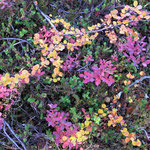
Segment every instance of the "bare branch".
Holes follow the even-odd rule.
[[[150,79],[150,76],[145,76],[137,80],[128,86],[128,89],[132,86],[138,83],[139,82],[143,81],[145,79]]]
[[[95,8],[94,7],[88,15],[90,16],[93,12],[94,12],[96,8],[98,8],[102,6],[105,0],[104,0],[99,3],[101,4],[98,4]]]
[[[14,140],[7,134],[6,129],[6,125],[4,120],[3,126],[3,130],[8,139],[19,149],[22,150],[22,148],[20,148]]]
[[[24,144],[14,132],[6,121],[4,121],[4,123],[9,129],[14,136],[20,143],[24,149],[25,150],[27,150]]]
[[[127,87],[128,89],[138,83],[144,80],[145,79],[150,79],[150,76],[145,76],[137,80],[131,84]],[[120,98],[123,92],[124,91],[122,91],[118,93],[117,96]]]
[[[34,49],[34,46],[32,45],[26,40],[18,38],[0,38],[0,41],[5,40],[17,40],[21,42],[19,43],[26,43],[31,46],[32,49]]]
[[[77,71],[83,71],[83,69],[84,69],[89,65],[89,61],[86,65],[78,69]]]
[[[32,3],[34,4],[36,8],[41,14],[49,23],[57,32],[56,26],[55,28],[54,24],[50,21],[50,17],[42,12],[39,7],[35,4],[35,2]]]
[[[64,36],[69,35],[82,35],[86,33],[86,34],[95,33],[104,31],[108,29],[112,29],[111,28],[122,26],[121,25],[124,23],[116,25],[111,25],[107,27],[100,29],[89,31],[85,32],[85,33],[81,32],[77,33],[69,33],[63,34]],[[134,21],[132,20],[130,21],[128,22],[130,23]],[[102,25],[98,26],[100,27],[104,26]]]
[[[138,127],[130,125],[130,126],[135,128],[138,129],[139,129],[145,132],[145,134],[148,140],[150,139],[150,137],[147,132],[143,127]]]

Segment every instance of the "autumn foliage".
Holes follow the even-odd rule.
[[[108,139],[113,138],[113,133],[117,135],[117,146],[129,149],[134,147],[149,148],[148,140],[133,128],[136,127],[143,130],[147,137],[147,131],[136,125],[142,124],[139,115],[141,112],[144,119],[148,121],[145,117],[149,112],[149,108],[144,112],[145,108],[149,105],[148,86],[150,57],[149,48],[149,38],[147,33],[141,33],[140,24],[150,21],[149,11],[136,1],[129,5],[123,5],[113,8],[102,16],[100,10],[96,10],[96,17],[100,18],[96,21],[90,13],[88,20],[92,20],[88,25],[82,20],[75,25],[73,21],[69,21],[63,16],[56,16],[45,14],[39,8],[41,5],[40,1],[35,1],[32,6],[36,9],[38,16],[45,17],[44,25],[36,27],[36,32],[31,35],[25,31],[18,32],[21,37],[25,35],[28,40],[22,40],[19,38],[10,38],[12,34],[0,33],[1,51],[1,65],[6,67],[1,67],[0,82],[0,135],[6,135],[3,140],[7,143],[7,138],[11,140],[6,132],[6,125],[11,133],[21,139],[25,146],[30,146],[30,150],[36,147],[32,142],[32,136],[36,139],[41,138],[45,139],[49,146],[60,149],[87,149],[93,143],[92,148],[95,149],[94,145],[99,145],[98,149],[103,145],[102,149],[107,149]],[[12,48],[15,51],[24,47],[23,43],[27,44],[26,49],[31,49],[32,44],[34,48],[32,50],[33,54],[31,57],[26,51],[7,54],[7,45],[4,41],[14,40]],[[0,10],[10,9],[13,12],[17,6],[17,2],[3,0],[0,4]],[[26,18],[24,12],[29,9],[24,7],[21,11],[21,18],[25,20],[34,19],[34,14]],[[23,147],[22,142],[11,142],[3,145],[9,145],[13,147]],[[11,124],[15,132],[13,133],[7,125],[6,121],[10,123],[13,117],[17,122]],[[22,113],[20,121],[25,123],[25,127],[21,126],[19,130],[19,119],[16,119],[20,112]],[[15,68],[9,67],[13,64],[4,61],[7,57],[16,65],[22,65]],[[72,1],[63,1],[66,5],[74,8]],[[13,55],[19,55],[14,61]],[[23,59],[18,59],[21,55],[25,55]],[[90,7],[95,2],[89,2]],[[102,142],[96,142],[100,137]],[[27,22],[23,25],[29,27]],[[137,113],[139,118],[133,116]],[[21,46],[15,49],[19,43]],[[10,24],[12,29],[13,20]],[[100,144],[105,140],[104,145]],[[9,38],[4,37],[9,34]],[[19,40],[18,44],[15,40]]]

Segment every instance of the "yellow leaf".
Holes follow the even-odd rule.
[[[147,14],[146,10],[145,12],[144,10],[141,14],[142,16],[146,16]]]
[[[127,132],[127,128],[124,128],[120,131],[123,132]]]
[[[57,82],[57,79],[53,79],[53,82]]]
[[[7,73],[6,72],[5,77],[9,78],[7,77],[10,77],[10,75],[11,74]]]
[[[59,68],[55,68],[54,71],[55,75],[56,74],[59,72]]]
[[[136,7],[137,7],[138,3],[138,1],[134,1],[133,6]]]
[[[102,116],[103,117],[107,116],[107,114],[105,113],[103,113]]]
[[[86,117],[86,121],[90,120],[90,117]]]
[[[141,143],[139,139],[137,139],[136,146],[141,146]]]
[[[89,131],[85,131],[85,134],[89,134]]]
[[[127,12],[125,11],[127,10],[123,9],[120,11],[124,14]]]
[[[65,22],[64,19],[60,19],[60,22],[63,23]]]
[[[117,21],[117,24],[121,24],[121,21]]]
[[[140,76],[142,76],[146,74],[144,73],[146,72],[142,71],[140,72]]]
[[[113,25],[117,25],[117,22],[115,21],[113,21]]]
[[[74,27],[70,27],[72,28],[70,29],[74,31],[75,30]]]
[[[111,126],[113,124],[112,121],[108,121],[108,126]]]
[[[67,139],[66,135],[65,137],[64,135],[62,138],[63,141],[66,141]]]
[[[129,137],[129,132],[128,131],[126,132],[122,132],[123,135],[127,137],[128,135]]]
[[[56,74],[52,74],[52,77],[55,78],[56,76]]]
[[[90,31],[94,29],[92,27],[88,27],[88,31],[89,29]]]
[[[89,121],[85,121],[85,127],[89,126]]]
[[[132,145],[135,146],[136,146],[136,141],[132,141]]]
[[[100,108],[98,111],[99,114],[102,114],[103,112],[102,108],[101,110]]]
[[[106,108],[106,105],[104,104],[101,105],[102,108]]]
[[[58,23],[59,23],[59,19],[56,19],[55,22]]]
[[[57,81],[60,81],[60,78],[57,78]]]
[[[70,139],[72,141],[76,141],[76,137],[75,136],[71,136]]]
[[[62,42],[65,44],[67,44],[67,41],[65,40]]]
[[[52,17],[52,14],[49,14],[50,17]]]
[[[129,22],[129,20],[125,20],[124,19],[123,24],[128,24]]]
[[[144,17],[147,21],[148,20],[150,19],[150,15],[148,15]]]

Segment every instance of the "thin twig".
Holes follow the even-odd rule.
[[[3,126],[3,130],[8,139],[19,149],[22,150],[22,148],[20,148],[14,140],[7,134],[6,129],[6,125],[4,120]]]
[[[9,129],[11,132],[15,137],[21,144],[24,149],[25,150],[27,150],[24,144],[14,132],[6,121],[4,121],[6,125]]]
[[[128,89],[134,85],[144,80],[145,79],[150,79],[150,76],[145,76],[137,80],[131,84],[127,87]],[[117,96],[120,98],[123,92],[124,91],[122,91],[118,93]]]
[[[150,137],[147,132],[143,127],[138,127],[130,125],[130,126],[141,130],[144,131],[146,136],[149,141]]]
[[[90,149],[92,146],[92,145],[91,143],[89,147],[84,150],[86,150]]]
[[[91,31],[87,31],[86,34],[100,32],[114,27],[120,26],[118,25],[114,25],[116,26],[110,25],[112,26],[109,26],[105,28],[100,29]],[[69,35],[83,35],[85,33],[82,32],[78,32],[80,33],[69,33],[63,34],[64,36]]]
[[[77,71],[82,71],[82,69],[84,69],[89,65],[89,61],[86,65],[78,69]]]
[[[34,46],[30,44],[27,40],[25,40],[18,38],[0,38],[0,41],[5,40],[17,40],[21,42],[22,44],[23,42],[26,43],[31,46],[32,49],[34,49]]]
[[[144,6],[144,8],[147,7],[150,3],[150,2],[148,3]]]
[[[62,12],[68,14],[85,14],[85,12],[74,12],[66,11],[60,8],[59,8],[56,6],[52,4],[49,5],[59,10],[58,11],[58,12]],[[88,10],[88,12],[89,12],[89,11]],[[86,11],[86,13],[87,13],[87,12]]]
[[[89,16],[93,13],[95,9],[101,7],[101,4],[102,6],[105,0],[103,0],[103,1],[94,8],[93,8],[89,14],[87,15]]]
[[[48,140],[50,140],[55,143],[55,141],[51,136],[51,138],[43,133],[38,133],[33,135],[31,135],[37,138],[42,137],[47,141]],[[58,144],[55,144],[58,150],[60,150],[59,146],[56,145]]]
[[[41,14],[49,23],[57,32],[56,26],[55,28],[54,24],[50,21],[50,17],[47,15],[42,12],[44,11],[41,11],[39,7],[35,4],[35,2],[32,3],[34,4],[36,8]]]
[[[0,144],[4,146],[5,146],[5,143],[0,141]]]
[[[145,76],[137,80],[128,86],[128,89],[132,86],[138,83],[139,82],[143,81],[145,79],[150,79],[150,76]]]
[[[121,24],[115,25],[111,25],[107,27],[100,29],[90,31],[84,32],[86,33],[81,32],[77,33],[69,33],[63,34],[64,36],[69,35],[80,35],[94,33],[101,32],[105,30],[110,29],[112,28],[121,26],[123,23]],[[128,22],[130,23],[134,21],[132,20],[130,21]],[[101,27],[101,26],[100,25],[100,27]]]
[[[3,145],[4,148],[11,150],[16,150],[18,149],[7,145],[3,142],[0,141],[0,144]]]

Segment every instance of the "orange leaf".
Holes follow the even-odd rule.
[[[132,79],[134,78],[134,75],[131,75],[130,71],[126,76],[127,78]]]
[[[34,76],[36,72],[37,71],[32,70],[31,74]]]
[[[39,2],[35,1],[35,5],[38,5],[38,3]]]
[[[87,128],[88,131],[91,131],[92,129],[91,125],[90,127],[89,125]]]
[[[35,71],[38,69],[39,69],[39,64],[38,64],[34,66],[33,66],[32,70]]]
[[[128,137],[125,139],[125,143],[128,143],[130,140]]]
[[[41,72],[41,70],[39,68],[37,71],[37,74],[40,74]]]
[[[29,78],[28,77],[24,79],[25,81],[25,83],[29,83]]]

